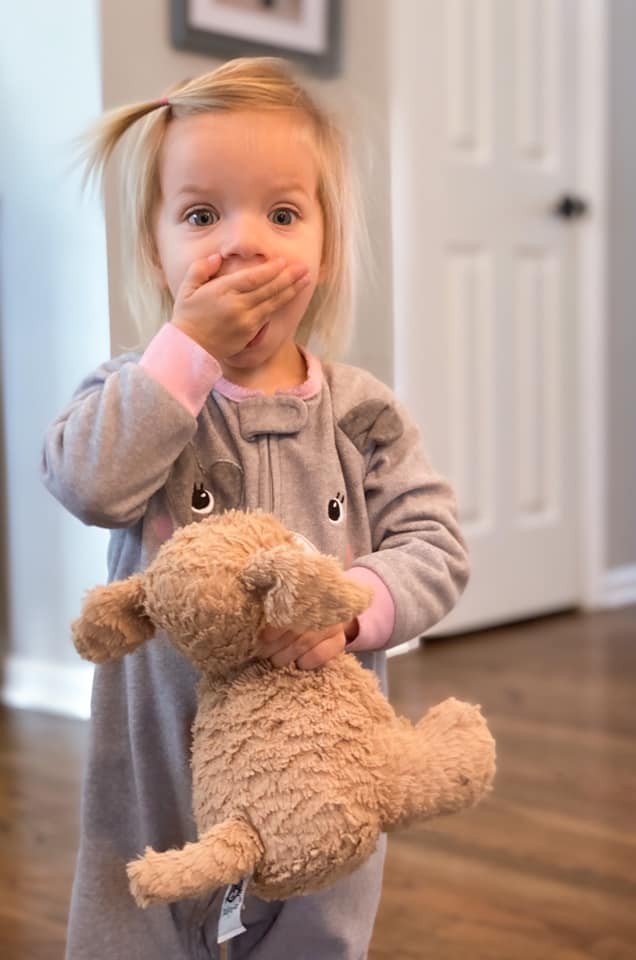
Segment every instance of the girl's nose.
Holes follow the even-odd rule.
[[[262,228],[253,217],[243,216],[236,216],[225,220],[220,245],[218,251],[225,260],[233,256],[248,260],[261,256],[266,257],[266,250],[264,244]]]

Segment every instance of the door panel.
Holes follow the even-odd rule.
[[[401,0],[394,8],[393,182],[396,390],[419,420],[432,461],[454,483],[473,562],[472,582],[458,607],[438,632],[473,628],[570,606],[579,600],[576,387],[576,233],[585,224],[554,216],[556,200],[576,184],[575,71],[576,0]]]

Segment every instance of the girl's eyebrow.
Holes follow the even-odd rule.
[[[273,183],[267,187],[269,193],[292,193],[294,192],[301,193],[308,198],[309,195],[306,188],[301,182],[295,181],[281,181]],[[180,198],[184,196],[198,196],[214,192],[215,188],[210,185],[206,187],[194,184],[185,184],[176,193],[176,198]]]
[[[199,195],[204,194],[209,192],[209,188],[204,188],[200,186],[190,184],[186,184],[177,191],[176,197],[179,198],[186,195]]]
[[[293,193],[299,193],[310,200],[310,194],[304,184],[298,181],[280,181],[272,184],[270,188],[272,193],[282,194]]]

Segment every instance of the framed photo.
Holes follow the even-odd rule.
[[[299,61],[304,67],[326,76],[337,72],[340,62],[340,0],[171,0],[171,36],[174,47],[216,57],[229,58],[240,56],[279,56]]]

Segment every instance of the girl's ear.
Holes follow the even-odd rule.
[[[137,574],[124,581],[113,582],[107,586],[97,587],[90,591],[85,598],[81,615],[72,625],[74,644],[80,656],[95,663],[101,663],[118,658],[132,651],[153,635],[155,628],[144,608],[145,595],[143,575]]]
[[[153,278],[158,287],[162,290],[168,289],[168,284],[157,247],[155,229],[156,231],[156,211],[153,217],[153,224],[152,233],[144,239],[146,246],[146,258]]]
[[[163,269],[159,264],[153,261],[151,269],[155,281],[158,287],[162,290],[166,290],[168,286]]]
[[[153,277],[158,287],[162,290],[167,290],[168,285],[164,270],[161,264],[158,252],[153,248],[151,264],[151,269]]]
[[[318,273],[318,284],[324,283],[330,279],[330,273],[327,262],[326,257],[325,251],[323,248],[323,253]]]

